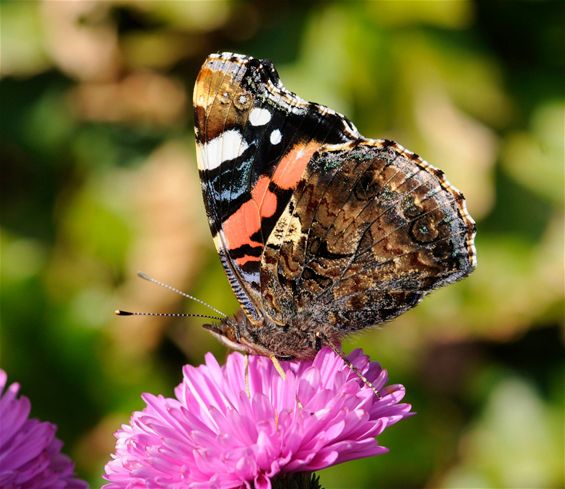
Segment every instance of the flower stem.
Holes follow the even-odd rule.
[[[282,474],[274,479],[272,481],[272,489],[323,489],[319,482],[319,478],[316,474],[307,472],[299,473]]]

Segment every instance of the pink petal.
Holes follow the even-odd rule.
[[[398,403],[405,396],[402,386],[385,386],[387,373],[359,350],[353,351],[348,359],[383,393],[380,399],[332,350],[323,348],[313,360],[281,362],[287,378],[282,380],[269,358],[251,355],[246,358],[238,353],[231,353],[223,367],[208,353],[205,365],[198,367],[184,366],[183,381],[175,390],[176,400],[145,394],[146,409],[131,416],[133,420],[116,434],[117,442],[114,457],[106,466],[107,489],[147,487],[158,481],[162,487],[197,489],[208,488],[231,489],[241,487],[270,488],[272,478],[281,473],[318,470],[348,460],[384,453],[386,449],[378,445],[374,437],[390,425],[410,415],[410,405]]]

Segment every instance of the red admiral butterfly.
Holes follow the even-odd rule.
[[[393,141],[364,138],[346,117],[324,106],[306,101],[284,88],[272,62],[234,53],[211,54],[202,66],[194,88],[195,129],[199,171],[210,228],[220,259],[241,307],[236,316],[204,326],[230,346],[240,350],[287,359],[312,357],[325,344],[335,347],[344,335],[391,319],[416,305],[429,291],[467,276],[477,264],[474,245],[475,223],[467,211],[463,195],[446,181],[443,173]]]

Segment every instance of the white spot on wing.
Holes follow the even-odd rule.
[[[197,145],[198,153],[198,158],[199,168],[209,170],[217,168],[226,161],[239,157],[247,149],[248,145],[242,136],[240,132],[235,129],[231,129],[224,132],[217,137],[208,142],[201,145]]]
[[[250,111],[249,117],[249,122],[254,126],[259,126],[267,124],[271,120],[271,116],[270,112],[266,109],[262,108],[255,108]]]
[[[276,129],[272,131],[270,135],[270,140],[271,144],[275,145],[280,143],[282,136],[280,130]]]

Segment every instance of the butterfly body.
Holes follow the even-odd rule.
[[[466,209],[463,195],[448,183],[442,172],[393,141],[368,139],[362,136],[347,118],[326,107],[305,101],[284,88],[271,62],[225,52],[207,58],[196,82],[194,95],[196,140],[202,188],[212,234],[221,260],[242,309],[233,317],[206,327],[231,346],[245,351],[284,358],[310,358],[326,343],[336,344],[347,334],[392,319],[417,304],[429,291],[467,276],[476,265],[474,245],[475,225]]]

